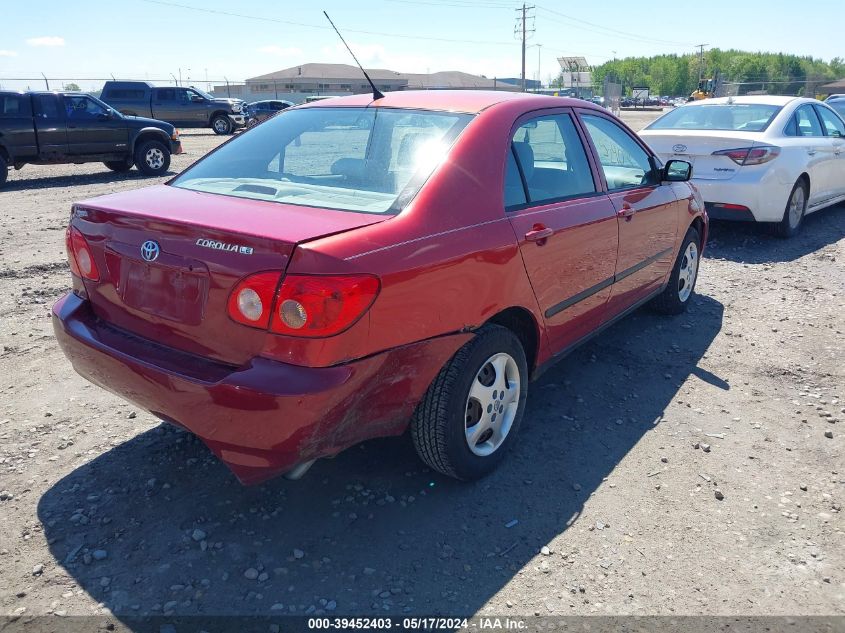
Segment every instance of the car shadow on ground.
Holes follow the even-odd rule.
[[[29,178],[23,177],[9,179],[0,190],[0,195],[5,192],[39,189],[64,188],[80,185],[87,185],[136,180],[142,185],[145,181],[152,181],[146,184],[154,184],[153,179],[157,178],[175,176],[178,172],[170,170],[158,176],[146,176],[133,168],[127,172],[113,172],[107,169],[102,172],[71,175]]]
[[[720,259],[743,263],[756,264],[792,261],[841,240],[845,235],[845,202],[832,207],[818,211],[807,216],[798,235],[789,239],[782,239],[772,234],[768,226],[747,222],[738,222],[716,221],[711,222],[710,231],[705,257]]]
[[[725,380],[697,366],[722,327],[723,305],[709,297],[695,296],[689,314],[667,319],[642,309],[606,331],[532,383],[524,425],[512,454],[492,476],[475,483],[461,483],[438,476],[420,465],[407,436],[364,443],[331,460],[319,461],[301,481],[274,480],[257,487],[242,487],[194,436],[168,426],[159,426],[105,452],[58,481],[41,497],[37,510],[54,558],[82,588],[132,628],[133,617],[146,615],[299,615],[323,611],[333,614],[474,614],[536,557],[540,548],[578,522],[585,502],[643,436],[660,423],[665,408],[691,374],[721,390],[731,389]],[[644,470],[642,486],[653,485]],[[661,467],[659,455],[654,455],[654,471]]]

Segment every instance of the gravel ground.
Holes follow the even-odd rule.
[[[715,225],[691,310],[684,316],[666,319],[641,310],[585,345],[533,385],[519,444],[499,471],[477,484],[461,484],[432,474],[420,465],[407,438],[369,442],[316,465],[301,482],[279,480],[245,489],[190,435],[168,426],[76,376],[54,342],[48,315],[50,306],[69,286],[62,236],[71,201],[152,184],[136,174],[116,175],[97,165],[23,168],[0,194],[0,340],[0,610],[4,614],[311,614],[650,614],[845,615],[845,547],[842,516],[845,421],[845,270],[845,205],[810,216],[800,237],[781,242],[753,226]],[[176,172],[219,143],[219,138],[201,131],[183,135],[186,154],[172,160]],[[625,114],[635,128],[644,124],[645,116]]]

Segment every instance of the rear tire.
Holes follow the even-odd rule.
[[[700,260],[700,237],[696,228],[690,227],[682,243],[677,260],[674,265],[667,285],[663,292],[652,301],[652,307],[660,313],[674,315],[684,313],[694,293],[694,289],[697,279]]]
[[[447,476],[466,481],[478,479],[490,473],[505,456],[516,437],[523,416],[527,394],[528,373],[525,353],[519,340],[509,329],[496,325],[488,325],[481,328],[473,339],[460,348],[439,372],[416,409],[411,421],[411,435],[418,455],[429,467]]]
[[[803,179],[799,179],[795,184],[788,199],[782,220],[772,225],[773,232],[778,237],[785,239],[792,238],[800,232],[806,210],[808,195],[808,187]]]
[[[6,183],[8,175],[8,165],[6,161],[2,155],[0,155],[0,188]]]
[[[152,140],[143,142],[137,147],[134,156],[135,164],[142,173],[148,176],[158,176],[163,174],[169,169],[171,157],[170,152],[162,142]]]
[[[231,120],[226,115],[216,115],[211,121],[211,126],[214,132],[219,135],[229,135],[233,133],[234,126]]]
[[[133,162],[131,158],[126,158],[128,159],[113,161],[105,161],[104,165],[109,169],[116,172],[126,172],[130,170],[133,166]]]

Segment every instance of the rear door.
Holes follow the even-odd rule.
[[[37,143],[32,113],[30,96],[26,94],[6,93],[0,93],[0,142],[10,153],[13,161],[18,158],[30,158],[38,155]]]
[[[182,109],[177,101],[176,94],[176,88],[156,88],[152,90],[152,97],[151,108],[153,118],[159,119],[175,125],[185,125],[189,123],[182,118],[185,114],[184,109]]]
[[[69,154],[76,156],[121,153],[128,151],[128,132],[125,120],[121,117],[114,117],[99,103],[87,95],[63,95],[62,102],[66,116]]]
[[[600,166],[610,199],[619,218],[619,250],[615,273],[615,278],[608,311],[610,315],[618,314],[658,289],[672,266],[681,205],[671,187],[662,184],[656,162],[637,138],[612,119],[594,110],[580,110],[579,115],[588,133],[595,157]]]
[[[58,94],[46,93],[48,94],[36,94],[32,96],[32,101],[35,118],[35,125],[39,150],[39,157],[45,160],[56,159],[63,159],[68,153],[67,133],[64,109],[60,103]]]
[[[825,135],[833,155],[831,160],[827,164],[826,172],[829,179],[830,194],[835,197],[845,196],[845,122],[827,107],[819,105],[814,106],[822,124]]]
[[[812,105],[808,103],[801,106],[796,110],[792,121],[787,125],[786,134],[800,139],[799,144],[807,161],[806,168],[810,178],[810,193],[808,201],[808,207],[818,205],[832,197],[829,172],[831,163],[834,159],[833,147],[829,143],[825,137],[821,123]]]
[[[528,276],[543,314],[550,344],[554,354],[563,351],[592,331],[605,320],[605,310],[616,264],[618,237],[616,213],[612,203],[597,184],[595,172],[570,108],[528,114],[516,122],[506,161],[505,198],[506,212],[515,232]]]

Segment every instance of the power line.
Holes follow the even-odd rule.
[[[331,28],[320,24],[298,22],[263,16],[252,15],[194,6],[163,0],[139,0],[140,2],[189,10],[197,12],[254,20],[264,22],[269,22],[322,30],[327,30]],[[399,33],[392,33],[353,29],[345,29],[346,32],[387,37],[456,43],[492,45],[503,45],[512,46],[511,42],[443,38]]]

